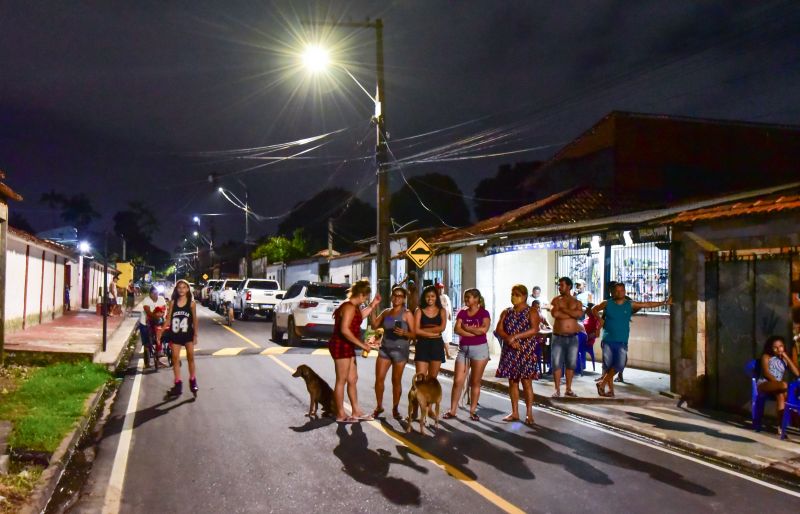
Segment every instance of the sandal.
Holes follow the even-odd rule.
[[[378,407],[373,411],[372,416],[374,418],[376,418],[385,411],[384,410],[382,407]]]
[[[471,421],[478,421],[480,420],[479,416],[475,413],[471,413],[469,417]]]
[[[526,417],[524,424],[531,427],[535,425],[535,422],[533,417]]]
[[[373,421],[374,419],[375,418],[371,415],[361,415],[363,416],[358,416],[354,419],[356,419],[359,421]]]
[[[403,418],[398,409],[396,407],[392,409],[392,415],[394,419],[398,420],[402,420]]]
[[[605,393],[603,385],[600,383],[596,383],[597,392],[599,396],[604,397],[605,395]]]
[[[571,391],[567,391],[565,394],[566,397],[577,398],[577,394],[570,390]]]
[[[557,391],[551,395],[551,398],[560,398],[561,396],[560,392]]]
[[[448,420],[453,419],[457,419],[457,417],[456,415],[451,413],[449,411],[442,415],[442,419]]]
[[[337,423],[346,424],[351,424],[356,423],[360,420],[351,416],[347,417],[342,419],[337,419],[336,421]]]
[[[518,421],[521,419],[518,417],[514,417],[513,415],[509,414],[509,415],[503,418],[502,417],[502,421],[507,422]]]

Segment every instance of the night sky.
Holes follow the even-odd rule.
[[[374,130],[370,130],[371,101],[340,68],[316,79],[296,65],[304,43],[321,39],[333,45],[332,58],[343,64],[369,90],[374,91],[374,31],[345,28],[315,28],[299,23],[304,19],[359,20],[382,17],[385,23],[386,113],[392,151],[400,160],[423,152],[431,162],[406,166],[407,175],[441,171],[454,177],[466,195],[502,163],[545,159],[612,109],[800,125],[800,6],[798,2],[635,1],[472,1],[414,0],[389,2],[139,1],[3,1],[0,17],[0,166],[7,173],[6,182],[25,197],[25,202],[11,205],[39,231],[64,224],[38,200],[44,191],[86,192],[103,216],[94,228],[109,226],[114,212],[134,199],[150,203],[162,224],[155,241],[170,251],[195,213],[236,213],[205,179],[212,170],[222,175],[269,162],[231,158],[224,150],[273,145],[346,128],[334,136],[274,154],[285,156],[327,143],[295,160],[287,160],[224,178],[221,184],[239,193],[238,177],[249,185],[253,210],[265,216],[281,214],[329,184],[362,191],[361,198],[373,202],[374,187],[369,187]],[[243,238],[242,216],[233,214],[216,218],[218,240]],[[254,224],[255,236],[275,229],[276,221]],[[487,158],[481,156],[525,149],[529,151]],[[443,157],[483,157],[445,162]],[[393,189],[402,181],[394,174]]]

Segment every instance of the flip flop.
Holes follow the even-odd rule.
[[[478,421],[480,420],[479,416],[475,413],[471,413],[469,417],[471,421]]]
[[[402,420],[403,418],[403,417],[397,409],[393,409],[392,415],[394,419],[398,420]]]
[[[446,413],[442,415],[442,419],[448,420],[453,419],[457,419],[457,416],[448,412],[446,412]]]
[[[363,416],[358,416],[354,419],[356,419],[359,421],[373,421],[375,418],[371,415],[361,415]]]
[[[577,394],[572,391],[569,391],[565,393],[566,398],[567,397],[576,398],[578,397]]]
[[[346,417],[348,418],[341,419],[337,419],[336,422],[342,424],[351,424],[356,423],[360,420],[351,416]]]
[[[556,392],[551,395],[551,398],[560,398],[561,396],[562,395],[558,392]]]
[[[502,418],[502,421],[507,422],[520,421],[520,418],[518,417],[514,417],[510,415],[506,416],[507,417]]]
[[[598,395],[602,397],[605,396],[605,392],[604,389],[600,383],[596,383],[596,386]]]
[[[384,410],[381,406],[381,408],[377,408],[373,411],[372,416],[374,418],[376,418],[385,411]]]
[[[524,424],[531,427],[535,425],[535,422],[533,418],[531,417],[526,417]]]

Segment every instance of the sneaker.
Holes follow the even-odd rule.
[[[175,397],[182,395],[182,381],[177,381],[173,386],[168,392],[168,396]]]
[[[190,378],[190,389],[192,393],[196,396],[197,394],[198,388],[199,390],[197,383],[196,378]]]

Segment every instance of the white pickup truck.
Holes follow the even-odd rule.
[[[234,302],[234,311],[236,316],[243,321],[257,315],[263,315],[268,319],[272,317],[275,307],[280,301],[285,293],[285,291],[281,290],[278,282],[274,280],[264,279],[244,279],[239,287]]]

